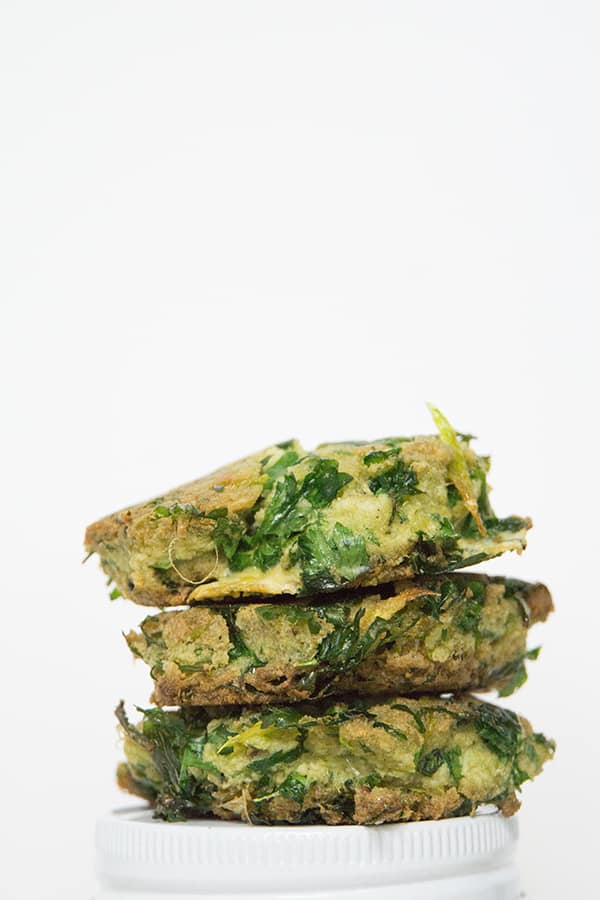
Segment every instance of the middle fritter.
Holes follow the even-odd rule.
[[[131,651],[150,665],[155,685],[153,700],[162,705],[258,704],[304,700],[352,691],[361,694],[463,691],[496,688],[505,696],[525,681],[525,660],[536,655],[526,647],[528,626],[545,619],[553,607],[550,595],[544,585],[474,574],[456,573],[443,576],[423,577],[328,598],[317,597],[299,602],[223,604],[165,612],[145,619],[139,631],[126,635]]]

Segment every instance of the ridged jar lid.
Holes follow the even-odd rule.
[[[214,820],[198,820],[181,823],[165,823],[154,819],[146,808],[119,810],[98,820],[96,831],[97,872],[100,884],[117,892],[113,896],[147,890],[205,895],[215,892],[235,894],[322,890],[382,886],[387,884],[416,883],[429,879],[463,875],[504,864],[514,855],[518,833],[517,820],[504,818],[496,813],[441,821],[371,826],[258,826]]]

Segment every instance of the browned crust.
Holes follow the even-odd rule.
[[[231,573],[215,546],[211,536],[215,526],[209,514],[222,507],[242,520],[252,512],[263,491],[265,478],[260,462],[277,448],[271,446],[143,503],[132,505],[100,519],[87,528],[85,538],[86,551],[99,554],[102,567],[122,596],[142,605],[165,608],[188,603],[250,599],[259,595],[270,596],[280,593],[292,596],[303,594],[296,574],[288,580],[280,573],[274,584],[260,578],[249,585],[241,573]],[[406,556],[392,555],[380,561],[373,555],[370,570],[337,590],[371,586],[416,574]],[[436,437],[416,437],[405,445],[404,454],[418,468],[425,469],[433,463],[452,458],[452,450]],[[157,506],[173,506],[192,506],[199,515],[156,515]],[[430,564],[442,573],[448,561],[440,549],[437,556],[429,558]],[[525,542],[520,537],[517,545],[508,541],[497,548],[498,554],[509,547],[520,551]],[[348,445],[348,453],[363,454],[366,447],[384,446],[376,442],[359,448]],[[176,547],[181,550],[181,558],[177,557]],[[526,527],[531,527],[531,521],[526,519]]]
[[[263,486],[260,476],[260,459],[269,452],[269,448],[258,453],[246,457],[143,503],[132,505],[102,518],[88,526],[85,533],[84,545],[88,554],[97,553],[102,567],[108,576],[114,580],[122,595],[141,605],[164,607],[182,605],[193,589],[193,584],[181,584],[170,590],[153,576],[150,568],[145,573],[145,582],[141,584],[129,583],[127,573],[109,565],[102,556],[107,546],[117,547],[126,559],[136,542],[140,542],[140,533],[154,517],[156,505],[191,504],[206,513],[225,506],[232,513],[242,514],[252,508],[261,494]],[[212,530],[214,522],[200,518],[178,519],[167,517],[154,524],[162,532],[165,546],[173,539],[184,539],[188,530],[206,529]],[[208,572],[214,563],[207,562]],[[215,485],[219,485],[219,491],[215,491]]]
[[[353,692],[362,695],[375,695],[454,692],[466,690],[484,691],[503,686],[504,681],[496,674],[501,667],[517,658],[525,648],[523,635],[523,646],[514,648],[513,655],[487,663],[476,655],[452,655],[447,659],[434,661],[417,646],[410,646],[402,650],[392,647],[370,656],[353,671],[333,678],[321,692],[303,686],[304,669],[297,665],[268,663],[241,673],[233,673],[230,665],[191,675],[178,671],[172,664],[162,673],[153,669],[154,689],[151,700],[159,706],[247,705],[252,706],[275,702],[293,702]],[[522,584],[523,612],[528,626],[545,621],[554,607],[548,587],[540,583]],[[174,623],[182,623],[181,639],[189,637],[188,618],[193,615],[198,621],[195,627],[207,630],[213,613],[202,607],[194,607],[186,611],[162,614]],[[480,574],[456,573],[454,578],[472,577],[485,584],[493,584],[495,579]],[[126,637],[133,650],[138,633],[132,630]],[[406,582],[394,585],[398,593],[405,591],[414,583]]]
[[[236,513],[252,507],[262,490],[262,483],[257,480],[260,472],[258,461],[269,451],[267,449],[220,468],[211,473],[168,491],[159,497],[135,505],[131,505],[98,520],[87,527],[85,535],[85,546],[88,552],[100,552],[103,543],[109,543],[122,536],[123,531],[135,520],[152,512],[158,504],[168,505],[171,503],[192,504],[206,512],[226,506],[230,512]],[[219,492],[214,491],[215,483],[223,489]]]
[[[499,805],[499,810],[503,816],[510,817],[516,814],[520,810],[521,802],[514,793],[504,799]]]
[[[473,660],[471,667],[452,659],[447,663],[436,663],[433,671],[431,662],[415,652],[413,666],[408,665],[405,657],[395,659],[374,658],[363,664],[355,671],[335,681],[335,688],[326,692],[325,697],[353,692],[362,695],[382,695],[404,693],[443,693],[467,690],[484,691],[496,686],[490,671],[482,672]],[[229,675],[225,675],[221,684],[213,672],[201,682],[191,684],[182,678],[157,675],[151,701],[160,706],[262,705],[271,702],[296,702],[319,697],[300,686],[302,672],[292,666],[280,667],[266,665],[240,676],[236,684],[232,683]]]
[[[184,679],[157,676],[151,702],[161,706],[226,705],[244,704],[251,705],[290,700],[295,702],[311,698],[312,694],[308,691],[301,688],[298,683],[301,675],[297,668],[291,666],[280,668],[266,665],[239,677],[237,684],[232,684],[229,673],[224,673],[221,683],[217,673],[210,673],[201,683],[189,684]]]
[[[542,583],[533,583],[531,587],[526,599],[527,604],[529,608],[529,614],[530,624],[535,624],[541,622],[545,622],[549,615],[554,610],[554,606],[551,594],[547,586]]]
[[[461,805],[463,798],[454,787],[437,796],[425,796],[421,793],[391,788],[378,787],[371,789],[362,786],[356,791],[354,821],[358,824],[382,824],[388,822],[434,820],[450,817]]]
[[[462,805],[464,798],[455,788],[450,788],[435,796],[428,796],[420,792],[397,788],[360,786],[354,793],[354,810],[352,814],[332,807],[330,798],[325,797],[321,789],[313,787],[308,793],[302,805],[281,797],[276,797],[266,803],[261,810],[262,821],[298,823],[307,812],[314,811],[325,824],[332,825],[354,824],[361,825],[375,825],[398,822],[436,820],[453,817]],[[152,805],[154,797],[151,792],[147,792],[131,775],[125,763],[121,763],[117,770],[117,783],[122,790],[146,800]],[[252,800],[248,797],[248,809],[235,812],[228,808],[228,794],[226,791],[216,802],[210,813],[224,820],[244,819],[253,823]],[[503,816],[509,817],[515,814],[521,806],[514,792],[499,803],[498,808]]]

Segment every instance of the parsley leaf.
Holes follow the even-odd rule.
[[[245,671],[251,668],[264,666],[265,663],[257,657],[255,653],[247,646],[237,625],[236,620],[237,613],[239,608],[234,606],[229,607],[224,606],[220,611],[227,624],[229,639],[232,646],[229,651],[229,660],[233,661],[240,658],[247,658],[248,664]]]
[[[526,682],[528,677],[525,664],[525,660],[537,660],[541,648],[537,647],[522,654],[517,660],[513,660],[494,672],[492,677],[494,681],[503,681],[505,682],[498,692],[499,697],[506,697],[510,695]]]
[[[432,776],[440,767],[444,761],[444,755],[442,749],[436,748],[428,753],[419,752],[416,757],[415,764],[416,769],[419,774],[427,776]]]
[[[307,474],[300,485],[299,494],[307,499],[313,508],[321,509],[329,505],[344,486],[352,480],[352,476],[346,473],[338,471],[338,462],[332,459],[320,458],[316,462],[312,471]]]
[[[425,733],[426,728],[421,715],[406,704],[402,703],[396,703],[391,706],[391,709],[401,710],[411,715],[413,718],[418,731],[422,734]]]
[[[369,480],[368,485],[373,494],[387,494],[392,498],[393,504],[392,516],[394,516],[398,507],[410,496],[421,493],[417,486],[418,482],[417,476],[413,469],[399,458],[394,464]]]
[[[421,752],[417,754],[415,762],[416,770],[421,774],[429,777],[436,773],[442,764],[446,763],[451,778],[456,785],[462,776],[461,751],[459,747],[453,747],[445,750],[438,748],[434,749],[428,753]]]
[[[511,516],[504,518],[498,518],[494,516],[485,516],[483,521],[486,531],[490,536],[497,536],[502,533],[506,532],[513,533],[526,529],[528,524],[526,520],[520,517],[515,516]],[[459,529],[462,536],[468,538],[477,538],[479,533],[474,518],[469,514]]]
[[[288,468],[294,465],[300,460],[300,456],[293,450],[286,450],[275,463],[265,469],[264,472],[267,477],[264,488],[264,493],[268,492],[277,479],[286,473]]]
[[[285,798],[296,802],[302,805],[307,789],[307,778],[297,772],[291,772],[279,786],[277,790],[280,795]]]
[[[308,592],[315,592],[336,589],[341,583],[353,580],[368,569],[369,558],[364,536],[353,533],[350,529],[338,522],[334,527],[330,535],[326,535],[320,525],[311,525],[299,536],[296,554],[301,564],[304,588]]]
[[[464,599],[463,608],[457,616],[454,623],[464,632],[476,632],[480,621],[485,599],[485,586],[480,582],[474,581],[469,583],[469,590]]]
[[[248,764],[246,768],[250,771],[262,774],[267,772],[276,765],[294,761],[302,755],[303,749],[301,744],[288,750],[279,750],[267,757],[254,760]]]
[[[244,533],[241,527],[221,525],[223,536],[216,528],[215,539],[223,550],[233,570],[240,570],[253,565],[265,570],[278,563],[290,541],[297,535],[301,535],[314,520],[316,511],[329,505],[345,485],[352,480],[352,476],[338,471],[338,461],[330,459],[317,459],[309,473],[299,483],[293,473],[286,473],[275,482],[273,492],[265,508],[263,519],[254,531]]]
[[[376,450],[368,452],[363,458],[363,463],[367,466],[378,464],[393,456],[398,456],[398,448],[392,448],[388,450]]]
[[[448,768],[451,777],[456,786],[458,784],[462,776],[462,760],[461,762],[462,752],[460,747],[452,747],[444,751],[444,760]]]
[[[477,712],[475,720],[475,727],[478,734],[491,750],[502,760],[510,760],[518,750],[521,732],[521,728],[516,714],[508,710],[482,702],[477,708]]]
[[[226,508],[220,507],[207,514],[207,516],[215,521],[215,525],[212,534],[213,540],[219,552],[222,552],[228,560],[233,557],[238,547],[243,534],[243,524],[236,519],[228,517]]]

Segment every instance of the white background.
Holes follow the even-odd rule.
[[[5,850],[1,893],[4,900],[88,900],[92,889],[92,829],[95,816],[120,801],[112,776],[119,753],[112,710],[119,697],[146,704],[150,681],[143,665],[133,663],[119,633],[140,621],[145,611],[122,600],[111,605],[95,561],[81,567],[83,526],[109,511],[204,473],[224,461],[295,434],[304,442],[430,431],[424,400],[435,401],[459,428],[479,434],[478,450],[492,453],[496,511],[532,515],[536,524],[526,556],[494,561],[487,570],[548,581],[558,605],[554,620],[535,634],[544,651],[512,705],[558,741],[557,759],[523,795],[521,864],[529,899],[595,896],[598,726],[596,679],[600,614],[596,569],[598,539],[598,314],[600,19],[595,2],[422,2],[198,2],[3,2],[0,12],[0,105],[3,442],[2,783],[0,817]]]

